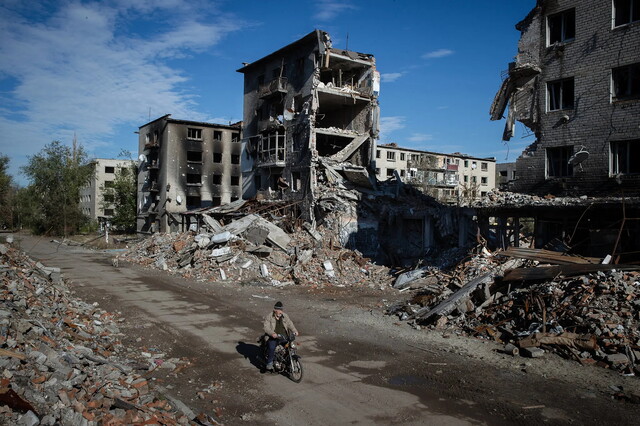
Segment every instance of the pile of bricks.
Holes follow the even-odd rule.
[[[84,425],[137,424],[162,424],[166,425],[204,423],[215,424],[215,420],[202,413],[198,418],[186,405],[168,395],[148,381],[145,374],[156,365],[120,343],[121,334],[117,325],[122,319],[99,308],[97,304],[89,304],[74,298],[56,268],[49,268],[32,260],[17,250],[5,245],[0,245],[0,278],[2,298],[0,308],[0,423],[32,426],[62,424]]]

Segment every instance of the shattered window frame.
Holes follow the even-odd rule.
[[[481,176],[481,185],[485,186],[488,185],[488,177],[483,176],[482,178]]]
[[[193,163],[202,164],[203,162],[203,153],[202,151],[192,150],[188,150],[187,153],[187,163]]]
[[[573,109],[575,104],[575,96],[574,92],[575,88],[574,78],[572,77],[547,82],[547,112]]]
[[[231,186],[239,186],[240,184],[240,176],[236,175],[232,175],[230,178],[230,182]]]
[[[194,140],[202,140],[202,129],[198,128],[193,128],[189,127],[188,129],[187,127],[187,139]]]
[[[218,142],[222,141],[223,136],[223,132],[220,130],[214,130],[213,133],[213,137],[214,141],[218,141]]]
[[[547,47],[552,46],[557,43],[564,43],[575,40],[576,29],[575,8],[572,8],[547,16]]]
[[[613,8],[612,13],[612,19],[613,23],[612,28],[616,28],[628,25],[632,23],[640,21],[640,0],[613,0],[612,4]]]
[[[387,161],[396,161],[395,151],[386,151],[386,157]]]
[[[113,166],[105,166],[104,171],[105,174],[114,174],[115,172],[115,167]]]
[[[640,158],[640,139],[634,139],[630,140],[610,141],[610,176],[620,175],[635,175],[640,174],[640,162],[636,159]]]
[[[488,171],[488,163],[486,162],[481,162],[481,171]]]
[[[569,146],[551,147],[545,149],[545,175],[547,179],[552,178],[560,178],[573,176],[573,167],[568,160],[573,154],[573,145]]]
[[[640,99],[640,63],[635,63],[619,67],[613,68],[611,74],[611,101],[614,102],[618,101]]]
[[[186,176],[186,184],[189,186],[201,186],[202,184],[202,175],[199,173],[187,173]]]
[[[222,174],[213,174],[212,177],[212,184],[215,185],[221,185],[222,183]]]
[[[381,158],[381,150],[377,149],[376,152],[376,157],[377,159]]]

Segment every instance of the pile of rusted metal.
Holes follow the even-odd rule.
[[[61,276],[59,268],[50,268],[30,259],[14,248],[0,244],[0,345],[0,424],[34,425],[161,424],[165,425],[188,424],[218,424],[213,418],[203,413],[198,416],[182,402],[147,380],[145,373],[158,367],[155,360],[121,344],[117,316],[101,309],[95,304],[88,304],[73,297]],[[181,360],[176,360],[175,367],[180,369]]]
[[[512,247],[492,254],[485,250],[446,273],[433,269],[416,270],[400,276],[394,286],[398,288],[415,288],[415,293],[409,301],[389,308],[389,313],[398,315],[401,319],[413,321],[415,326],[449,327],[470,335],[491,339],[506,344],[506,351],[512,354],[520,352],[527,356],[541,356],[546,349],[585,364],[612,367],[629,374],[633,374],[640,358],[640,267],[636,265],[618,265],[602,264],[602,259],[590,258],[547,250]],[[466,271],[471,272],[461,281]]]

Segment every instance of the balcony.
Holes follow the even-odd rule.
[[[286,93],[287,81],[287,77],[278,77],[270,82],[260,86],[258,90],[258,94],[260,98],[268,98],[276,94],[281,93]]]

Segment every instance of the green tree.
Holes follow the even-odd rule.
[[[103,193],[103,198],[101,202],[102,209],[113,207],[114,213],[111,219],[112,225],[117,229],[127,232],[135,232],[137,211],[136,205],[137,199],[137,167],[135,163],[129,160],[116,169],[115,179],[110,187],[102,187]]]
[[[38,153],[30,157],[27,165],[21,169],[31,182],[31,189],[29,193],[37,202],[38,211],[34,213],[32,227],[34,232],[58,235],[66,235],[74,233],[86,222],[87,218],[83,215],[79,206],[79,197],[80,189],[88,183],[94,172],[91,168],[84,166],[87,162],[87,155],[82,146],[76,146],[75,140],[72,148],[64,145],[58,141],[54,141],[47,145]]]
[[[0,227],[5,228],[9,228],[13,227],[13,202],[15,189],[13,185],[12,177],[8,173],[9,156],[0,155]]]

